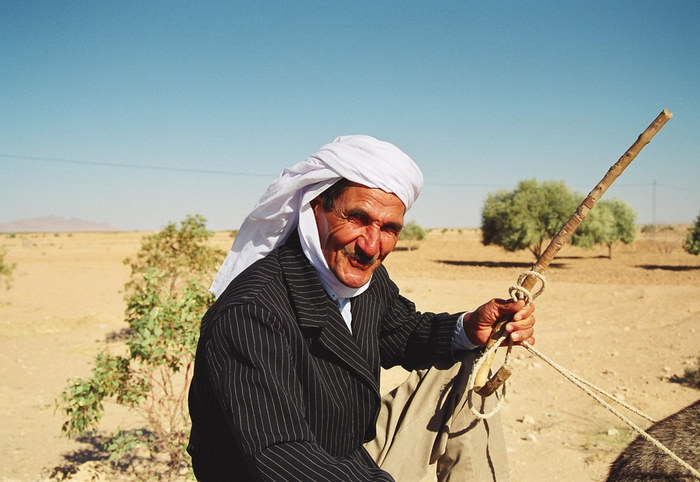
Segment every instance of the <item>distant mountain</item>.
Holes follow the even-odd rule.
[[[4,223],[0,223],[0,233],[29,232],[83,232],[106,231],[116,231],[116,229],[106,224],[98,223],[72,218],[67,218],[56,216],[41,217],[12,221]]]

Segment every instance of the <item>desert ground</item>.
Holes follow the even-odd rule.
[[[32,481],[66,477],[78,480],[129,480],[129,473],[115,473],[106,468],[105,454],[93,439],[74,441],[61,436],[62,415],[54,410],[54,402],[69,378],[89,375],[94,357],[112,335],[124,328],[123,286],[130,274],[122,260],[137,253],[143,233],[0,234],[0,246],[7,250],[5,261],[16,264],[11,289],[0,288],[0,425],[4,427],[0,445],[0,481]],[[693,367],[700,353],[700,257],[685,253],[681,247],[684,227],[642,233],[634,244],[614,246],[612,259],[607,259],[607,247],[586,250],[566,246],[547,273],[548,288],[536,301],[536,348],[558,363],[659,420],[700,398],[700,391],[677,383],[686,370]],[[511,480],[523,482],[549,480],[584,481],[604,480],[608,466],[632,436],[627,426],[538,358],[517,346],[512,354],[515,372],[509,381],[502,413],[509,453]],[[478,230],[472,229],[434,230],[412,250],[401,244],[385,263],[404,295],[414,300],[420,310],[455,312],[473,308],[493,297],[508,297],[508,288],[534,260],[529,252],[508,253],[496,246],[482,247]],[[114,404],[108,404],[102,430],[107,436],[118,426],[133,424],[132,415]],[[406,375],[398,368],[384,373],[383,384],[386,389]],[[230,233],[217,233],[211,242],[227,250],[232,240]],[[645,427],[650,423],[632,414],[631,419]]]

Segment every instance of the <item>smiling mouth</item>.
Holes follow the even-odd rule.
[[[344,248],[344,252],[353,265],[359,268],[363,269],[367,269],[373,266],[378,260],[378,256],[371,257],[364,254],[365,253],[352,252]]]

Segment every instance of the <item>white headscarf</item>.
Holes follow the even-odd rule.
[[[218,272],[209,290],[218,297],[238,274],[285,242],[294,229],[298,228],[303,250],[327,287],[331,288],[339,297],[348,298],[358,294],[368,286],[357,289],[349,288],[338,281],[329,269],[321,251],[319,238],[310,202],[338,180],[344,178],[371,188],[377,188],[396,195],[408,210],[418,196],[423,184],[423,177],[421,171],[412,159],[394,145],[365,135],[350,135],[336,138],[333,142],[325,145],[307,159],[284,170],[269,187],[240,227],[230,252]]]

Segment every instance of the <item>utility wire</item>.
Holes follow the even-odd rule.
[[[135,169],[187,172],[192,173],[215,174],[238,176],[248,176],[273,178],[278,174],[271,174],[217,170],[211,170],[196,168],[183,168],[168,166],[162,166],[144,165],[121,163],[115,163],[96,161],[89,161],[48,157],[8,154],[0,153],[0,158],[47,162],[97,166],[104,167],[111,167]],[[426,183],[426,185],[445,186],[454,186],[489,187],[496,188],[503,187],[503,185],[483,184],[449,183],[441,183]]]
[[[47,162],[120,168],[194,173],[224,175],[231,176],[275,178],[278,174],[233,171],[221,170],[212,170],[197,168],[187,168],[168,166],[142,165],[136,164],[103,162],[101,161],[90,161],[58,158],[21,155],[0,153],[0,158]],[[505,188],[505,185],[468,183],[432,182],[426,182],[425,186],[440,186],[498,188]],[[662,187],[677,190],[684,190],[696,192],[700,190],[697,188],[678,186],[674,186],[656,183],[656,187]],[[619,184],[618,187],[645,187],[652,186],[653,182],[644,184]]]
[[[169,166],[164,166],[142,165],[122,163],[114,163],[95,161],[87,161],[68,159],[6,154],[0,154],[0,158],[17,159],[35,161],[99,166],[104,167],[113,167],[135,169],[170,171],[196,173],[215,174],[239,176],[268,177],[274,177],[275,174],[254,173],[219,170],[211,170],[195,168],[184,168]]]

